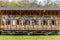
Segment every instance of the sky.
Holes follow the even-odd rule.
[[[37,0],[39,3],[40,1],[42,2],[46,0]],[[9,1],[11,2],[11,1],[18,1],[18,0],[8,0]],[[53,1],[53,2],[57,0],[50,0]],[[31,0],[28,0],[31,1],[31,2],[35,0],[32,0],[32,1]],[[5,0],[6,2],[7,0]],[[4,0],[3,0],[4,1]],[[60,1],[60,0],[59,1]]]
[[[38,5],[40,1],[42,5],[46,4],[47,1],[45,0],[37,0],[37,3]],[[7,0],[10,2],[14,1],[17,2],[19,0]],[[54,2],[57,0],[48,0]],[[32,0],[28,0],[31,2],[36,1],[34,0],[30,1]]]
[[[37,0],[37,4],[39,4],[40,1],[42,5],[45,5],[47,1],[45,0]]]
[[[11,2],[11,1],[18,1],[18,0],[7,0]],[[37,1],[40,1],[42,2],[46,0],[37,0]],[[56,0],[51,0],[51,1],[56,1]],[[4,1],[4,0],[3,0]],[[5,1],[6,1],[6,0]],[[30,1],[30,0],[29,0]],[[33,0],[32,0],[33,1]]]
[[[47,2],[47,0],[36,0],[38,5],[40,1],[43,6]],[[10,2],[14,1],[14,2],[21,1],[21,0],[5,0],[5,1],[9,1]],[[49,0],[50,2],[56,2],[57,0]],[[32,3],[33,1],[35,1],[35,0],[29,0]],[[60,0],[58,0],[59,2]],[[4,0],[3,0],[4,1]],[[60,3],[60,2],[59,3]]]

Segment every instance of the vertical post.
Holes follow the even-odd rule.
[[[48,18],[48,27],[50,24],[50,20]]]
[[[6,26],[7,28],[6,23],[5,15],[3,15],[4,17],[4,26],[3,26],[5,31],[6,28],[7,30]]]
[[[58,16],[56,20],[57,30],[59,30],[58,18]]]
[[[12,27],[12,17],[11,17],[11,24],[10,23],[11,27],[10,27],[10,30],[13,30],[11,28]],[[12,15],[11,15],[12,16]]]
[[[32,31],[34,28],[32,25],[32,19],[30,19],[30,24],[29,28],[30,26],[33,27]]]
[[[2,19],[1,21],[2,18],[0,14],[1,19],[0,17],[0,29],[2,25]]]
[[[38,30],[42,30],[42,28],[41,19],[39,19],[38,24]]]
[[[23,29],[24,30],[25,29],[23,23],[24,19],[23,16],[21,21]]]
[[[51,27],[50,22],[51,22],[49,17],[48,22],[48,30],[51,30]]]

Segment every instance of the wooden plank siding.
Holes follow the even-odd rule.
[[[3,20],[0,19],[0,25],[1,23],[0,28],[1,28],[5,30],[60,30],[60,18],[59,20],[60,16],[60,11],[58,10],[59,11],[55,10],[35,10],[37,11],[33,10],[28,11],[30,10],[19,10],[21,11],[17,10],[10,10],[12,11],[8,10],[2,10],[1,9],[0,14],[1,15],[0,18],[2,18],[2,16],[6,15],[17,16],[22,16],[20,17],[27,16],[35,16],[39,17],[46,16],[53,16],[57,17],[56,21],[56,25],[50,25],[51,20],[48,20],[48,25],[41,25],[41,21],[42,22],[40,18],[38,21],[38,25],[34,26],[32,26],[32,20],[30,20],[30,25],[23,25],[24,19],[23,17],[21,20],[22,25],[18,25],[14,26],[10,25],[5,25],[7,24],[2,25],[1,21]]]

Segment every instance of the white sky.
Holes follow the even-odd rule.
[[[18,0],[5,0],[5,1],[10,1],[11,2],[11,1],[18,1]],[[39,3],[40,1],[42,2],[46,0],[37,0]],[[53,2],[57,0],[48,0]],[[35,0],[28,0],[31,1],[31,2]],[[4,1],[4,0],[3,0]],[[19,1],[20,1],[20,0]],[[59,1],[60,1],[60,0]]]
[[[37,0],[37,4],[39,4],[40,1],[42,5],[43,5],[48,1],[44,0]]]
[[[14,0],[9,0],[9,2],[12,2]]]
[[[8,0],[8,1],[18,1],[18,0]],[[37,1],[40,1],[42,2],[46,0],[37,0]],[[51,1],[56,1],[56,0],[51,0]],[[3,0],[4,1],[4,0]],[[6,0],[5,1],[6,1]],[[30,1],[30,0],[29,1]],[[33,1],[33,0],[32,0]]]
[[[39,4],[40,1],[43,6],[47,1],[47,0],[46,0],[37,0],[37,4]],[[21,0],[4,0],[2,1],[7,1],[12,2],[12,1],[16,2],[19,1],[23,1]],[[57,0],[49,0],[51,2],[56,2]],[[34,0],[28,0],[31,2],[36,1]],[[59,1],[60,1],[60,0],[58,0]]]

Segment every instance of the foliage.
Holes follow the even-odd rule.
[[[60,7],[60,1],[58,0],[57,0],[53,2],[52,0],[48,0],[44,1],[46,0],[40,1],[38,3],[38,0],[33,0],[31,1],[27,0],[23,0],[21,1],[16,1],[18,2],[14,1],[11,2],[7,1],[0,1],[0,7]]]

